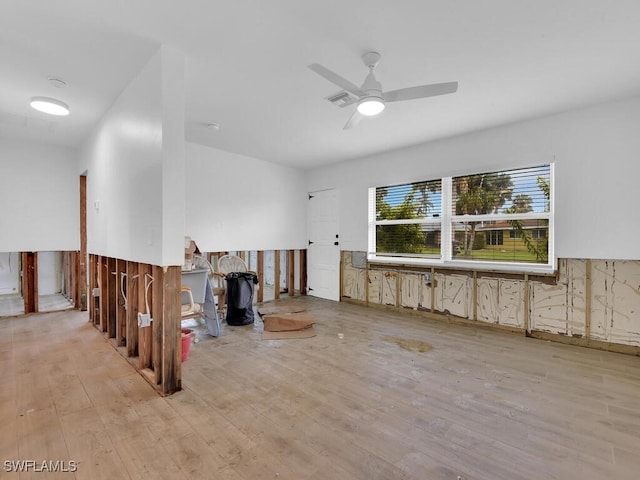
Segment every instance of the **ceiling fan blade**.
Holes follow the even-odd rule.
[[[419,86],[395,90],[383,93],[384,99],[387,102],[391,102],[408,100],[448,94],[457,92],[458,82],[449,82],[447,83],[443,83]]]
[[[334,72],[319,64],[315,63],[307,67],[327,80],[337,85],[343,89],[359,97],[364,95],[363,91],[355,85]]]
[[[353,128],[358,125],[364,116],[356,109],[347,122],[343,128],[344,130]]]

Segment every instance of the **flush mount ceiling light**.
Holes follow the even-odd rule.
[[[364,97],[358,104],[357,109],[360,114],[367,116],[373,116],[377,115],[383,111],[385,107],[385,105],[382,99],[378,97]]]
[[[33,97],[30,103],[31,107],[39,111],[49,114],[59,116],[64,116],[69,115],[70,111],[68,106],[65,103],[58,100],[46,97]]]

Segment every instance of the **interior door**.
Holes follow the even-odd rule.
[[[339,218],[338,213],[339,201],[337,189],[313,192],[309,194],[308,211],[308,221],[309,243],[307,253],[308,294],[322,298],[338,301],[340,292],[340,257]]]

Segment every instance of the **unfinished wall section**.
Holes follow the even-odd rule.
[[[578,338],[587,337],[586,290],[587,260],[569,259],[560,259],[558,265],[558,275],[555,282],[546,282],[532,281],[529,286],[530,292],[530,324],[531,330],[551,333]],[[611,341],[602,338],[600,340]]]
[[[342,251],[342,267],[341,271],[342,277],[341,297],[352,299],[356,301],[366,301],[367,297],[366,278],[365,271],[365,265],[363,264],[359,266],[354,264],[352,260],[352,252],[348,251]]]
[[[640,355],[640,261],[565,259],[559,259],[557,275],[552,276],[441,269],[376,264],[354,261],[354,257],[361,258],[365,253],[343,251],[342,256],[342,299],[373,306],[378,305],[422,312],[435,318],[475,322],[523,332],[531,336]]]
[[[640,261],[602,261],[592,261],[591,278],[591,338],[599,340],[632,345],[640,345]]]
[[[111,343],[116,350],[163,396],[181,390],[181,357],[182,353],[180,301],[181,269],[177,266],[163,267],[97,255],[89,254],[89,287],[91,294],[89,301],[89,320]],[[139,318],[139,312],[148,317],[146,322]]]

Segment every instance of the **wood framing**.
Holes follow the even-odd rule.
[[[95,289],[99,288],[98,275],[98,261],[96,255],[90,254],[89,257],[89,289],[88,293],[89,297],[88,301],[89,317],[90,322],[95,325],[99,323],[99,299],[94,294]]]
[[[99,331],[104,333],[114,347],[162,395],[167,395],[181,389],[182,361],[181,318],[180,310],[181,300],[180,290],[182,281],[181,266],[163,267],[90,254],[88,270],[91,291],[96,287],[101,295],[95,297],[91,295],[88,300],[90,320]],[[287,268],[286,277],[289,293],[295,292],[296,250],[287,250]],[[300,292],[306,292],[306,251],[300,250]],[[264,251],[257,251],[256,261],[260,286],[264,284]],[[139,313],[149,314],[152,320],[149,326],[141,327],[138,322]],[[280,279],[280,269],[281,251],[274,250],[276,278]],[[282,292],[281,282],[277,281],[274,289],[277,295]],[[253,252],[245,252],[246,259]]]
[[[110,338],[116,338],[116,318],[118,306],[117,304],[118,282],[117,283],[116,259],[108,257],[106,262],[107,292],[108,296],[107,301],[107,336]]]
[[[181,266],[162,267],[94,255],[89,255],[90,263],[90,285],[100,285],[100,296],[91,302],[97,303],[92,323],[111,340],[113,345],[163,396],[181,389],[181,329],[180,300]],[[150,326],[140,327],[138,321],[138,312],[149,313],[152,319]]]
[[[180,267],[161,267],[153,266],[154,284],[154,311],[155,319],[153,323],[154,327],[154,360],[153,365],[156,383],[160,385],[163,394],[168,394],[181,388],[181,331],[180,298],[181,276]]]
[[[263,302],[264,298],[264,251],[257,251],[257,267],[258,283],[257,298],[257,302],[259,303]]]
[[[153,265],[152,270],[153,282],[151,287],[152,295],[151,311],[153,312],[153,320],[151,325],[152,337],[152,342],[155,347],[161,346],[161,348],[152,348],[152,358],[151,367],[154,373],[154,380],[156,385],[160,385],[162,378],[162,361],[164,350],[163,340],[162,336],[164,331],[163,327],[164,319],[163,315],[164,311],[165,294],[164,289],[164,272],[162,267]]]
[[[79,204],[80,208],[80,251],[78,252],[77,271],[77,297],[76,308],[83,311],[87,310],[88,302],[87,295],[91,294],[87,290],[87,232],[86,209],[86,176],[80,176],[79,180],[80,200]]]
[[[585,269],[585,336],[586,342],[589,346],[591,339],[591,301],[592,277],[591,273],[592,263],[590,259],[587,259]]]
[[[108,261],[107,257],[99,256],[99,278],[100,292],[99,290],[100,298],[99,304],[100,314],[100,328],[102,332],[108,332],[108,314],[109,304],[108,300],[109,296],[108,287]]]
[[[524,275],[524,296],[523,294],[524,300],[524,326],[525,334],[529,334],[530,330],[529,325],[530,308],[529,303],[529,297],[530,293],[529,284],[529,277],[527,272]]]
[[[307,250],[299,250],[300,258],[299,262],[300,266],[300,295],[307,295]]]
[[[38,259],[37,252],[22,252],[22,291],[24,302],[24,314],[38,312]]]
[[[288,250],[287,265],[288,274],[287,289],[289,296],[295,296],[295,250]]]
[[[127,332],[126,325],[127,320],[126,299],[124,295],[126,295],[126,261],[122,260],[116,260],[115,276],[116,288],[116,325],[115,332],[116,344],[118,347],[125,346],[126,342],[126,336]]]
[[[69,280],[70,288],[70,295],[69,297],[73,304],[76,309],[80,309],[80,286],[79,282],[80,264],[80,256],[78,251],[69,252],[70,260],[70,269],[69,269],[71,277]],[[86,311],[86,303],[84,309]],[[85,295],[85,301],[86,299],[86,293]]]
[[[152,280],[152,270],[150,265],[140,263],[138,275],[138,298],[139,310],[144,313],[151,313],[151,309],[153,292],[149,285]],[[152,366],[152,326],[139,327],[139,343],[138,347],[139,357],[139,368],[144,369]]]
[[[126,333],[125,338],[127,357],[133,357],[138,356],[138,323],[137,323],[139,308],[139,300],[138,289],[140,284],[138,263],[130,261],[126,263],[126,287],[125,291],[127,295],[126,324]]]
[[[281,285],[280,284],[280,250],[274,250],[274,299],[276,300],[280,298]]]

